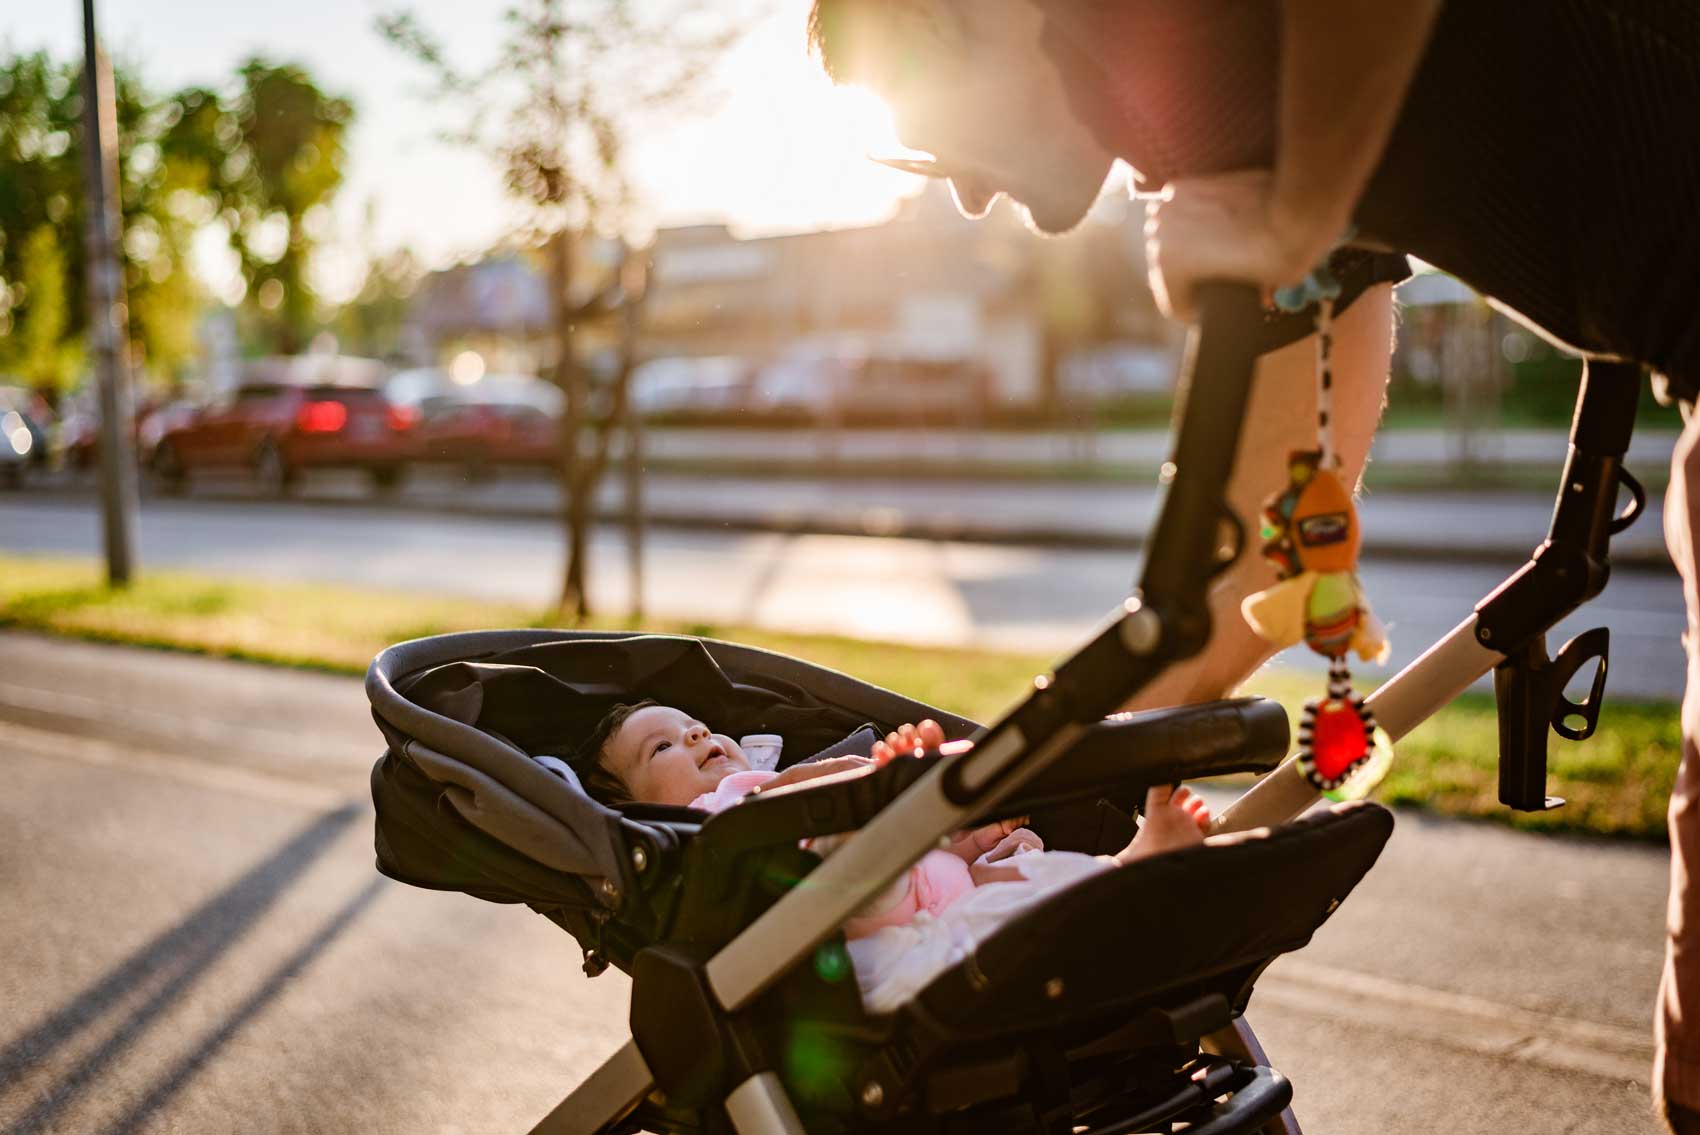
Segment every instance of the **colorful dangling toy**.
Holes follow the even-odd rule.
[[[1372,713],[1353,691],[1346,657],[1353,651],[1367,661],[1382,662],[1389,651],[1384,630],[1369,608],[1356,574],[1360,535],[1352,494],[1340,478],[1338,456],[1333,450],[1330,416],[1332,379],[1330,358],[1332,301],[1325,298],[1319,304],[1318,449],[1290,454],[1287,486],[1266,501],[1261,520],[1262,554],[1278,573],[1277,584],[1242,601],[1242,613],[1254,630],[1280,649],[1302,641],[1329,660],[1327,697],[1306,702],[1298,736],[1300,770],[1319,791],[1335,791],[1374,758],[1377,766],[1391,761],[1391,751],[1384,734],[1379,734]]]

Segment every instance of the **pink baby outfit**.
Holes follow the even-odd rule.
[[[967,863],[957,855],[941,850],[928,851],[905,875],[845,922],[844,929],[846,939],[864,938],[884,928],[908,924],[919,911],[935,916],[975,888]],[[689,807],[717,813],[735,804],[777,776],[776,772],[750,770],[732,773],[722,779],[712,792],[702,794],[691,801]]]

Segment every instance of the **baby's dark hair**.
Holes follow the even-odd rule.
[[[609,741],[636,711],[660,704],[652,698],[631,703],[614,705],[598,722],[583,740],[569,762],[588,795],[610,808],[634,802],[634,797],[625,783],[601,762]]]

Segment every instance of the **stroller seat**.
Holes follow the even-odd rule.
[[[894,1013],[872,1014],[863,1008],[841,935],[830,936],[734,1013],[717,1002],[704,966],[793,888],[805,887],[818,861],[799,838],[861,828],[920,779],[928,762],[904,759],[841,785],[750,801],[716,816],[651,804],[608,809],[529,758],[567,753],[612,704],[653,696],[728,731],[781,733],[788,761],[811,755],[869,723],[881,731],[931,715],[954,737],[972,733],[974,723],[818,666],[738,645],[670,636],[518,631],[443,636],[395,646],[375,660],[366,685],[389,748],[373,770],[379,870],[408,883],[529,905],[575,935],[593,975],[610,963],[632,975],[632,1045],[619,1056],[649,1077],[610,1094],[613,1061],[536,1128],[545,1132],[741,1132],[736,1089],[756,1072],[775,1078],[801,1130],[1080,1132],[1188,1131],[1216,1135],[1277,1125],[1292,1088],[1264,1062],[1240,1021],[1260,972],[1278,954],[1303,946],[1369,868],[1391,832],[1391,814],[1372,804],[1347,805],[1277,828],[1159,856],[1088,878],[1015,917]],[[1050,846],[1093,852],[1119,849],[1133,833],[1132,811],[1148,785],[1275,766],[1287,752],[1287,719],[1278,705],[1246,699],[1116,719],[1086,732],[1062,758],[997,810],[1029,815]]]

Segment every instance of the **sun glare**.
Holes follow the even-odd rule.
[[[730,98],[713,114],[687,121],[641,148],[639,178],[659,212],[676,224],[690,218],[725,220],[748,235],[876,223],[888,217],[901,199],[918,191],[922,179],[868,162],[867,155],[900,152],[891,111],[877,95],[864,89],[834,86],[802,48],[802,4],[750,35],[727,63]]]
[[[851,141],[863,154],[887,154],[907,151],[898,138],[893,115],[889,106],[873,91],[857,87],[828,87],[826,96],[837,103]]]

